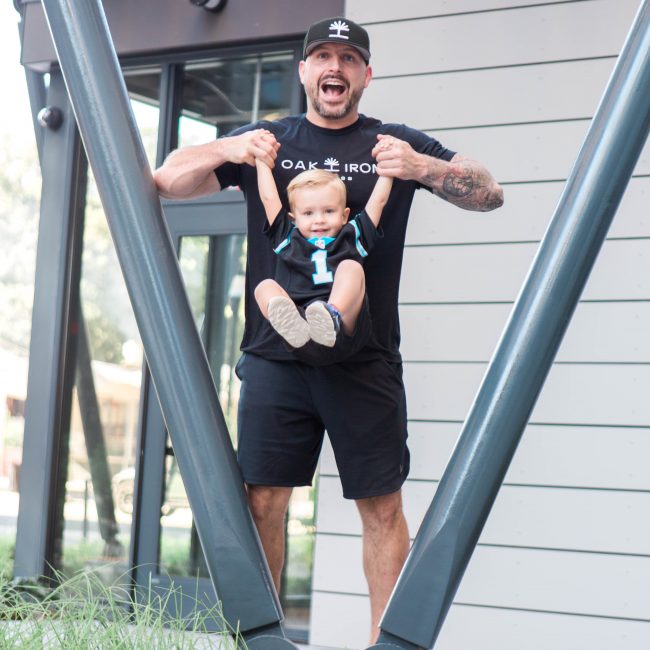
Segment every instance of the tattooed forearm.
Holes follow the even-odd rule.
[[[443,191],[447,196],[461,198],[469,196],[474,191],[475,183],[471,173],[469,170],[463,169],[461,173],[449,172],[444,176],[442,186]]]
[[[464,209],[480,211],[491,211],[503,205],[503,193],[501,188],[494,180],[488,171],[481,164],[468,160],[446,162],[432,159],[432,168],[420,181],[431,188],[434,194]]]

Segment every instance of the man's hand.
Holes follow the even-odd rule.
[[[409,143],[389,135],[379,134],[377,143],[370,154],[377,160],[377,171],[380,176],[388,176],[405,180],[418,180],[426,171],[423,164],[422,155],[415,152]]]
[[[208,195],[218,191],[220,187],[214,170],[225,163],[247,164],[254,166],[257,157],[272,168],[280,146],[272,133],[262,128],[236,136],[225,137],[200,145],[186,147],[173,151],[167,158],[161,167],[154,171],[153,177],[160,195],[172,199],[190,199]]]
[[[252,131],[246,132],[238,136],[226,137],[220,140],[224,148],[223,150],[227,161],[238,164],[248,164],[255,167],[256,158],[265,163],[268,167],[273,168],[275,164],[275,160],[277,156],[277,152],[280,146],[275,137],[271,132],[265,129],[257,129]]]
[[[430,188],[434,194],[455,205],[464,209],[479,211],[490,211],[503,205],[503,191],[485,167],[476,161],[457,155],[449,162],[417,152],[406,142],[389,135],[379,134],[377,143],[371,152],[377,161],[377,171],[380,176],[389,176],[405,180],[414,180]]]

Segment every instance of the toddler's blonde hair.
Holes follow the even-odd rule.
[[[340,177],[336,173],[321,169],[310,169],[299,174],[291,180],[287,187],[287,196],[290,207],[293,209],[293,199],[295,192],[305,188],[316,187],[332,184],[340,192],[343,206],[345,206],[347,197],[346,186]]]

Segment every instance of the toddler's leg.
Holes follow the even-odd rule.
[[[297,348],[304,346],[310,338],[308,324],[301,315],[293,301],[279,284],[273,280],[267,279],[258,284],[255,290],[255,297],[263,314],[269,321],[271,325],[292,347]]]
[[[269,319],[268,310],[268,304],[271,298],[278,296],[282,296],[289,298],[287,293],[274,279],[265,279],[257,285],[254,292],[255,298],[262,313],[267,320]]]
[[[309,325],[310,336],[315,342],[328,347],[334,347],[337,334],[341,327],[348,336],[354,333],[358,316],[362,307],[365,293],[365,277],[363,269],[359,263],[352,260],[345,260],[338,265],[328,303],[317,301],[309,305],[305,311],[305,316]]]
[[[362,266],[354,260],[345,260],[339,264],[335,276],[331,293],[328,302],[338,310],[341,315],[342,329],[348,336],[354,333],[358,316],[362,307],[365,294],[365,275]]]

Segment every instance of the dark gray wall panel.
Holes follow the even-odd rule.
[[[205,49],[266,39],[289,38],[303,35],[310,23],[323,17],[342,14],[343,0],[321,0],[318,4],[299,0],[277,0],[273,2],[258,2],[254,0],[230,0],[223,11],[215,14],[193,5],[187,0],[105,0],[103,4],[116,49],[120,56],[166,52],[182,49]],[[25,6],[23,64],[46,70],[56,59],[44,14],[40,3],[30,3]]]

